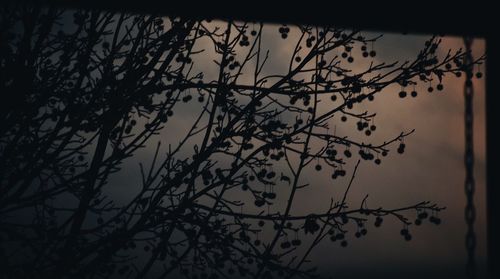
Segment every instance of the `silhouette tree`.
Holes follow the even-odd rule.
[[[411,241],[410,227],[426,219],[435,224],[441,223],[436,214],[444,208],[427,201],[391,209],[367,207],[366,197],[359,206],[347,206],[348,195],[360,162],[379,164],[393,152],[405,153],[405,139],[413,130],[390,136],[382,143],[370,143],[370,135],[376,132],[375,113],[355,111],[358,104],[369,102],[391,85],[401,86],[400,98],[417,97],[416,84],[429,84],[428,91],[443,90],[442,78],[446,75],[472,74],[472,65],[463,65],[463,50],[451,51],[443,57],[438,56],[439,36],[430,37],[417,56],[404,62],[377,62],[375,44],[379,37],[368,38],[359,31],[333,27],[295,26],[276,26],[250,22],[217,22],[82,10],[71,11],[33,5],[28,7],[3,7],[0,19],[0,83],[2,95],[0,105],[0,249],[2,274],[8,278],[153,277],[183,276],[190,278],[250,277],[259,278],[314,276],[315,270],[306,265],[311,250],[326,238],[346,247],[351,237],[363,237],[371,226],[380,227],[386,218],[394,218],[402,223],[401,236]],[[332,185],[345,189],[340,199],[331,199],[329,210],[303,216],[292,214],[291,208],[300,190],[309,187],[302,175],[307,168],[331,173]],[[264,66],[272,54],[263,47],[266,27],[294,48],[285,73],[267,73]],[[155,148],[149,166],[140,164],[141,184],[135,185],[112,180],[138,151],[146,146]],[[359,140],[336,134],[334,124],[347,121],[355,122],[360,134]],[[210,73],[197,70],[208,55],[218,68]],[[366,65],[363,71],[354,71],[352,66],[360,60]],[[193,114],[187,127],[179,125],[190,119],[186,111]],[[414,223],[407,216],[416,216]],[[473,63],[483,62],[483,56]]]

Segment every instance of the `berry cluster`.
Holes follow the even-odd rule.
[[[239,40],[239,45],[243,47],[251,45],[250,44],[248,36],[244,35],[242,35],[240,42]]]
[[[290,28],[285,25],[284,25],[279,28],[279,33],[281,34],[281,38],[284,39],[286,39],[288,36],[288,34],[290,30]]]
[[[310,48],[313,46],[313,43],[315,40],[316,39],[315,36],[310,36],[310,37],[306,39],[306,45],[309,49]]]
[[[412,235],[410,234],[408,229],[407,228],[403,228],[402,230],[401,228],[400,234],[403,236],[406,241],[410,241],[412,239]]]

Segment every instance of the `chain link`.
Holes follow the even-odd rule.
[[[466,200],[465,215],[465,219],[467,226],[465,241],[467,253],[466,272],[467,278],[476,278],[475,247],[476,249],[476,236],[474,230],[474,225],[476,214],[474,203],[475,180],[474,179],[474,161],[473,138],[473,100],[474,90],[472,81],[473,73],[473,60],[471,50],[471,46],[473,39],[469,37],[464,37],[464,42],[466,50],[466,54],[464,58],[464,63],[466,78],[464,87],[465,109],[465,156],[464,160],[466,172],[465,187]]]

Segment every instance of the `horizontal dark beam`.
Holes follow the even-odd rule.
[[[325,26],[333,25],[371,30],[416,33],[430,33],[454,35],[470,35],[485,37],[496,18],[492,13],[497,10],[491,4],[480,4],[473,0],[467,5],[448,5],[438,0],[432,1],[399,1],[390,4],[379,1],[341,1],[316,0],[296,1],[233,1],[229,3],[222,1],[198,1],[182,0],[178,1],[156,0],[123,1],[113,0],[45,0],[44,2],[72,8],[94,8],[106,10],[169,15],[174,16],[187,16],[198,19],[212,18],[217,19],[235,19],[249,21],[261,21],[279,23],[304,23]]]

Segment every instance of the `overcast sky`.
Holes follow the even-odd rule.
[[[413,240],[407,243],[399,234],[401,224],[389,221],[380,229],[371,229],[366,237],[351,241],[348,248],[342,248],[336,243],[325,241],[312,252],[311,259],[323,275],[340,275],[344,278],[357,278],[365,274],[373,278],[379,276],[401,276],[404,271],[406,278],[435,275],[441,278],[446,275],[455,278],[462,276],[466,257],[464,209],[465,205],[463,156],[464,150],[464,116],[463,79],[451,78],[444,81],[444,92],[429,94],[423,88],[417,98],[408,97],[401,101],[397,94],[400,88],[394,87],[386,90],[374,101],[360,107],[377,113],[377,131],[373,138],[375,142],[396,136],[402,131],[416,130],[405,141],[407,147],[404,155],[392,154],[379,166],[372,163],[362,162],[348,201],[357,204],[368,193],[370,206],[398,207],[429,200],[448,208],[439,215],[443,221],[441,226],[427,224],[412,230]],[[480,266],[484,270],[485,246],[485,141],[484,80],[475,79],[474,124],[476,194],[475,198],[477,214],[476,228],[477,238],[477,256]],[[343,187],[328,187],[331,183],[330,173],[317,173],[309,168],[304,175],[304,181],[312,184],[311,188],[298,196],[293,208],[295,214],[327,211],[330,196],[338,196]],[[388,62],[415,57],[429,36],[418,36],[395,34],[385,34],[376,45],[377,60]],[[282,71],[286,67],[293,40],[281,40],[277,34],[278,26],[265,28],[264,47],[270,50],[270,60],[264,71],[269,73]],[[131,164],[125,165],[125,169],[116,176],[114,181],[126,182],[132,190],[140,176],[138,162],[148,162],[157,143],[152,143],[144,149],[139,150]],[[196,111],[183,110],[175,119],[168,130],[162,132],[162,138],[174,141],[176,128],[186,127]],[[205,72],[208,80],[211,74],[216,75],[209,47],[208,53],[195,60],[198,70]],[[354,119],[345,123],[334,123],[339,134],[350,135],[355,127]],[[458,38],[445,38],[440,51],[462,47],[462,41]],[[476,40],[473,47],[475,57],[484,52],[484,40]],[[338,184],[346,183],[346,180],[339,180]],[[348,166],[353,167],[354,161]]]

